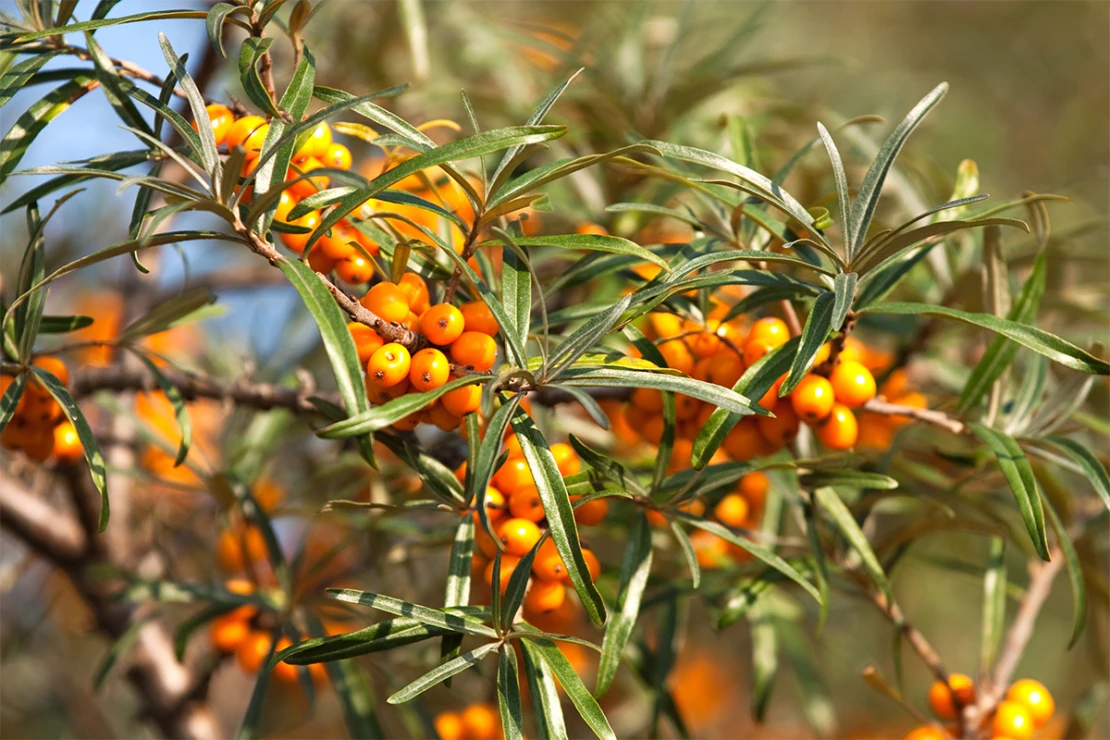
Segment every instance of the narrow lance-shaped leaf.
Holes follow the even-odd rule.
[[[153,136],[151,127],[139,112],[133,101],[123,87],[119,85],[119,75],[113,62],[98,44],[91,33],[86,32],[86,46],[94,66],[97,78],[106,97],[118,116],[126,125],[140,130]]]
[[[784,397],[792,391],[807,373],[817,353],[828,337],[833,319],[833,313],[837,303],[837,295],[832,292],[823,292],[815,300],[802,331],[799,348],[793,359],[789,374],[779,390],[779,396]]]
[[[494,630],[477,619],[452,612],[446,612],[418,605],[385,595],[351,589],[342,589],[330,588],[325,590],[329,596],[343,602],[362,605],[400,616],[409,617],[429,626],[495,639],[497,635]]]
[[[553,106],[560,96],[583,70],[579,69],[573,73],[564,81],[551,90],[539,104],[526,121],[526,125],[536,125],[541,123],[543,119]],[[506,167],[521,150],[524,146],[518,145],[506,150],[490,178],[490,182],[497,182],[502,172]],[[495,191],[489,195],[496,195]]]
[[[505,740],[519,740],[523,737],[522,730],[523,721],[521,696],[518,680],[518,674],[516,657],[513,646],[503,642],[500,652],[496,686],[503,734]]]
[[[2,397],[0,397],[0,432],[4,429],[13,417],[16,409],[23,394],[27,381],[27,377],[26,373],[19,373],[12,380],[5,390]]]
[[[834,286],[833,290],[835,298],[830,325],[831,331],[840,331],[853,303],[858,275],[853,272],[837,274],[834,279]]]
[[[689,536],[679,523],[672,519],[669,523],[671,531],[679,545],[682,552],[691,576],[691,586],[695,589],[699,588],[701,579],[700,566],[697,559],[697,555]]]
[[[159,42],[164,56],[185,93],[200,136],[200,155],[206,171],[214,183],[220,179],[221,165],[216,147],[214,134],[204,99],[195,83],[181,62],[165,34],[159,32]]]
[[[1004,629],[1005,617],[1007,577],[1005,563],[1005,540],[1000,537],[992,537],[989,541],[988,561],[983,580],[983,600],[980,654],[980,676],[988,676],[994,662]]]
[[[615,325],[630,305],[633,296],[627,295],[612,306],[589,320],[561,342],[551,353],[548,359],[545,376],[552,379],[557,378],[561,369],[568,366],[598,343]]]
[[[58,28],[49,28],[25,34],[16,39],[16,43],[21,43],[52,36],[59,36],[82,31],[123,24],[152,20],[163,21],[177,19],[202,19],[206,17],[206,11],[169,10],[154,11],[113,18],[96,18]]]
[[[669,271],[671,266],[663,259],[649,250],[627,239],[615,236],[592,234],[567,234],[563,235],[548,235],[522,236],[515,239],[519,246],[538,247],[547,247],[577,250],[577,249],[633,256],[656,265]],[[501,244],[501,240],[494,239],[481,242],[478,246],[495,246]]]
[[[1044,501],[1046,511],[1056,536],[1058,546],[1064,559],[1072,594],[1073,604],[1073,629],[1068,645],[1069,649],[1074,646],[1082,633],[1087,621],[1087,596],[1082,565],[1075,547],[1067,530],[1054,508],[1050,499],[1046,497]]]
[[[595,694],[599,697],[605,694],[616,675],[617,669],[621,661],[624,648],[638,619],[641,600],[648,581],[652,560],[651,530],[645,515],[641,511],[636,516],[629,533],[622,561],[615,613],[607,625],[604,638]]]
[[[762,608],[757,602],[751,609],[750,627],[752,646],[752,677],[751,710],[752,719],[758,724],[762,724],[765,718],[778,671],[777,638],[774,619],[767,609]]]
[[[840,154],[831,136],[823,124],[819,122],[817,126],[820,137],[828,153],[832,167],[839,203],[842,237],[847,251],[845,258],[847,263],[851,264],[854,258],[854,249],[855,241],[851,218],[851,205],[846,174]]]
[[[1106,469],[1089,448],[1074,440],[1058,436],[1052,436],[1044,440],[1060,449],[1078,465],[1082,468],[1088,480],[1098,495],[1102,498],[1108,509],[1110,509],[1110,477]]]
[[[51,51],[30,57],[4,71],[0,78],[0,107],[4,106],[37,73],[40,68],[60,53],[60,51]]]
[[[521,347],[526,346],[532,308],[532,291],[531,272],[524,256],[511,244],[506,244],[503,249],[501,284],[502,301],[505,313],[513,322],[513,326],[505,328],[514,332]]]
[[[490,642],[479,646],[435,668],[390,696],[386,701],[390,704],[400,704],[410,700],[448,678],[471,668],[491,653],[498,649],[500,643]]]
[[[559,683],[583,719],[600,740],[616,740],[616,737],[604,713],[583,683],[575,670],[566,657],[550,639],[537,636],[526,636],[529,645],[551,669]]]
[[[529,686],[529,693],[532,699],[539,740],[560,740],[567,737],[567,733],[560,698],[551,669],[543,660],[530,640],[520,640],[520,644],[525,673]]]
[[[969,429],[987,444],[996,456],[999,466],[1013,493],[1023,520],[1035,549],[1042,559],[1049,560],[1049,556],[1042,503],[1032,469],[1024,453],[1013,438],[1008,435],[979,423],[973,422],[968,425]]]
[[[531,471],[547,517],[550,534],[565,565],[572,583],[591,619],[597,624],[605,622],[605,608],[604,603],[592,580],[582,552],[572,509],[562,476],[545,439],[528,415],[518,408],[510,421],[521,445],[521,449]]]
[[[79,75],[71,81],[60,86],[32,105],[22,114],[16,120],[0,142],[0,181],[6,180],[16,167],[38,134],[55,118],[70,107],[75,101],[96,87],[99,83],[92,75]]]
[[[832,487],[822,487],[814,491],[814,499],[830,517],[837,528],[856,552],[869,575],[888,600],[892,600],[892,593],[886,575],[867,538],[849,509]]]

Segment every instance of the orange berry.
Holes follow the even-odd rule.
[[[311,171],[323,168],[323,163],[317,158],[311,157],[295,163],[286,172],[286,187],[297,199],[303,199],[327,188],[330,181],[328,175],[310,175]]]
[[[213,130],[216,146],[220,146],[225,140],[227,134],[234,122],[234,115],[225,105],[215,103],[206,106],[206,110],[208,114]],[[199,131],[197,124],[193,122],[193,129]]]
[[[466,736],[465,730],[461,718],[458,714],[451,712],[447,712],[437,715],[434,721],[434,727],[439,740],[465,740]]]
[[[701,409],[702,405],[701,401],[685,394],[675,394],[675,406],[676,420],[680,422],[691,420],[695,418]]]
[[[532,571],[536,578],[548,581],[557,581],[563,579],[566,574],[566,568],[553,540],[549,537],[540,546],[533,561]]]
[[[54,441],[54,452],[58,461],[63,463],[77,461],[83,454],[83,449],[75,427],[70,421],[64,421],[53,429]]]
[[[1017,740],[1029,740],[1032,736],[1035,729],[1033,717],[1025,705],[1015,701],[1005,700],[999,704],[992,722],[992,732],[995,737],[1005,736]]]
[[[412,356],[409,377],[412,387],[421,392],[433,390],[445,384],[449,379],[450,364],[447,358],[440,350],[432,348],[424,348]]]
[[[836,401],[850,408],[857,408],[876,396],[876,385],[874,377],[865,366],[857,362],[847,362],[841,361],[831,373],[829,379],[832,385]]]
[[[1006,699],[1024,706],[1031,716],[1035,728],[1040,728],[1053,716],[1055,708],[1054,699],[1044,685],[1037,681],[1030,679],[1022,679],[1012,684],[1007,693]]]
[[[472,332],[479,332],[491,336],[496,336],[499,330],[499,324],[491,311],[485,302],[481,300],[477,300],[462,305],[460,309],[464,319],[465,331]]]
[[[543,613],[555,611],[562,606],[566,596],[566,590],[564,584],[559,581],[549,581],[536,578],[532,580],[523,600],[523,605],[526,610],[533,613]]]
[[[372,377],[368,374],[365,379],[365,385],[367,392],[368,398],[371,402],[379,405],[404,395],[410,390],[410,384],[407,376],[399,383],[390,387],[384,387],[377,385]]]
[[[768,410],[772,410],[779,399],[778,395],[782,385],[786,378],[786,373],[778,378],[759,400],[759,405]]]
[[[775,349],[776,347],[767,340],[759,338],[749,339],[744,346],[743,353],[744,362],[746,366],[751,366],[765,355]]]
[[[959,673],[951,673],[948,678],[948,685],[941,681],[935,681],[931,686],[928,693],[928,702],[934,715],[942,719],[955,719],[957,715],[955,699],[958,699],[961,706],[965,706],[974,702],[976,697],[974,682],[969,676]]]
[[[550,446],[550,450],[555,460],[557,466],[561,474],[565,477],[574,475],[581,470],[581,462],[575,450],[571,445],[564,443],[557,443]]]
[[[295,234],[282,232],[277,232],[280,238],[287,248],[298,254],[302,254],[312,234],[320,224],[320,214],[318,210],[313,210],[296,219],[287,222],[289,225],[308,229],[308,233],[299,233]],[[322,254],[319,248],[312,249],[313,254]],[[330,272],[330,270],[315,270],[319,272]]]
[[[765,443],[754,417],[749,416],[741,419],[726,436],[723,445],[726,451],[735,461],[746,461],[763,454]]]
[[[582,555],[587,567],[588,572],[592,581],[596,581],[601,572],[601,566],[599,561],[595,554],[583,544],[582,551]],[[569,582],[569,576],[564,578]]]
[[[216,617],[210,624],[210,637],[212,645],[217,651],[232,654],[251,634],[250,628],[247,622],[233,612]]]
[[[880,390],[881,394],[888,399],[898,397],[907,393],[911,390],[907,371],[903,368],[899,368],[892,371],[887,377]]]
[[[708,365],[706,381],[725,387],[732,388],[741,377],[745,369],[743,359],[732,351],[724,351],[713,357]]]
[[[60,406],[47,392],[38,388],[36,380],[27,386],[25,393],[27,399],[21,414],[27,422],[33,425],[44,429],[61,417],[62,413]]]
[[[311,157],[320,158],[326,156],[329,149],[332,143],[332,136],[331,131],[326,122],[320,122],[304,142],[294,155],[294,160],[302,160]]]
[[[324,154],[319,158],[326,167],[345,170],[349,170],[352,165],[352,157],[348,148],[341,144],[336,143],[332,143]]]
[[[810,374],[803,377],[790,395],[792,405],[799,418],[809,424],[815,424],[826,418],[832,410],[833,406],[836,401],[832,385],[829,380],[820,376]]]
[[[247,636],[236,648],[236,658],[242,670],[247,673],[252,674],[257,673],[268,655],[272,642],[271,634],[256,630],[250,632]]]
[[[716,333],[716,326],[720,324],[717,322],[711,322],[709,326],[709,331],[704,331],[694,335],[691,342],[691,348],[694,354],[700,358],[709,358],[714,356],[725,348],[724,344]]]
[[[66,365],[59,358],[48,356],[40,356],[35,359],[32,364],[47,371],[53,375],[64,385],[68,386],[70,377]],[[34,379],[31,384],[28,385],[28,389],[41,395],[46,396],[50,395],[46,388],[40,384],[38,380]]]
[[[411,311],[405,293],[395,284],[391,282],[382,282],[373,286],[360,301],[363,306],[382,319],[388,322],[403,322]]]
[[[492,486],[487,486],[484,501],[488,520],[493,523],[504,517],[509,507],[508,507],[505,496],[497,489]],[[476,523],[479,521],[476,510],[474,513]]]
[[[545,516],[545,511],[537,489],[533,486],[527,486],[517,490],[511,494],[509,501],[509,509],[513,517],[525,519],[534,522],[540,522]]]
[[[526,555],[538,541],[542,533],[533,521],[520,517],[515,516],[498,525],[496,533],[502,544],[506,553],[520,557]],[[510,506],[513,499],[518,494],[514,493],[510,499]]]
[[[902,740],[948,740],[949,736],[944,731],[937,727],[932,725],[925,725],[915,728],[905,735]]]
[[[590,222],[581,222],[576,227],[576,233],[580,234],[599,235],[604,236],[609,234],[608,230],[603,226],[599,224]]]
[[[881,415],[865,411],[858,420],[858,436],[857,445],[862,449],[885,451],[893,444],[894,426],[889,418]]]
[[[601,523],[605,518],[608,512],[609,504],[605,498],[598,498],[579,506],[574,509],[574,517],[577,524],[584,526],[595,526]],[[572,503],[582,497],[574,496],[571,499]]]
[[[824,446],[832,450],[845,450],[854,446],[858,438],[858,423],[851,410],[840,404],[835,404],[829,417],[816,428],[815,432],[818,439]]]
[[[765,340],[775,348],[784,344],[790,339],[790,332],[785,322],[780,319],[772,317],[766,317],[755,322],[750,330],[748,341],[755,339]]]
[[[640,409],[647,411],[653,414],[659,414],[662,410],[663,404],[662,395],[659,390],[647,388],[636,388],[633,392],[630,399],[633,405]]]
[[[500,589],[503,594],[507,588],[510,579],[515,568],[520,561],[520,557],[512,554],[502,553],[500,569]],[[484,579],[486,584],[492,587],[493,583],[494,567],[496,561],[491,560],[484,572]]]
[[[501,737],[501,728],[500,715],[497,709],[488,704],[476,704],[468,707],[462,712],[461,717],[466,737],[470,740],[495,740]]]
[[[340,279],[349,285],[360,285],[369,281],[373,274],[373,265],[360,255],[354,254],[352,256],[337,261],[335,269]]]
[[[230,149],[240,145],[249,152],[247,148],[246,143],[260,128],[267,125],[265,119],[258,116],[245,116],[234,121],[227,129],[224,136],[224,141]]]
[[[729,494],[722,498],[714,509],[714,516],[723,524],[730,527],[745,527],[748,523],[748,518],[750,511],[750,505],[744,497],[738,494]]]
[[[448,413],[458,417],[462,417],[477,410],[480,406],[481,400],[481,388],[476,385],[468,385],[448,392],[439,398],[439,402]]]
[[[448,345],[455,341],[464,331],[464,317],[460,310],[451,304],[438,304],[425,311],[421,319],[421,331],[430,342],[437,345]]]
[[[769,477],[763,471],[753,471],[741,477],[738,488],[739,494],[745,498],[753,510],[761,509],[765,501],[770,485]]]
[[[429,309],[429,295],[426,282],[420,275],[410,272],[405,272],[398,283],[398,286],[405,294],[411,310],[420,315]]]
[[[47,426],[39,426],[34,428],[31,437],[23,446],[24,453],[31,459],[37,462],[43,462],[53,454],[54,442],[54,438],[52,430]]]
[[[298,202],[296,198],[287,190],[283,190],[276,205],[274,215],[274,221],[282,223],[287,223],[289,214]]]
[[[298,677],[299,671],[297,666],[288,663],[283,660],[274,665],[272,672],[273,677],[280,682],[285,683],[292,683],[298,681]],[[292,646],[291,640],[287,637],[283,637],[278,640],[275,652],[279,652]]]
[[[381,336],[372,328],[357,322],[350,322],[346,325],[356,346],[361,366],[365,366],[374,352],[385,343]]]
[[[692,373],[696,361],[693,353],[687,343],[680,339],[676,339],[663,342],[659,345],[658,349],[669,367],[688,375]]]
[[[653,509],[644,511],[650,525],[656,528],[666,528],[669,526],[667,516],[658,510]]]
[[[315,248],[320,250],[333,260],[341,260],[348,259],[358,256],[362,259],[355,246],[355,230],[345,221],[341,221],[330,228],[329,232],[321,236]]]
[[[392,424],[391,428],[401,431],[413,431],[424,419],[423,408],[405,416]]]
[[[21,449],[30,441],[34,438],[36,427],[31,424],[22,416],[14,416],[0,434],[0,443],[4,448],[16,450]]]
[[[727,563],[729,549],[727,541],[712,533],[702,530],[698,530],[690,534],[690,539],[698,562],[701,567],[709,569],[720,567]]]
[[[789,399],[779,399],[770,409],[775,417],[758,416],[756,423],[760,433],[770,446],[775,449],[779,449],[793,442],[798,433],[800,424],[798,417]]]
[[[411,358],[407,349],[399,343],[387,343],[374,352],[367,365],[367,381],[379,387],[388,388],[396,385],[409,377]]]
[[[452,414],[443,407],[441,403],[437,402],[427,410],[428,417],[427,421],[443,431],[451,431],[459,427],[462,421],[461,417]]]
[[[226,529],[221,533],[217,542],[217,561],[225,572],[242,572],[249,563],[265,561],[269,554],[261,530],[254,526]]]
[[[475,543],[483,555],[488,558],[493,558],[499,549],[497,543],[489,533],[483,527],[479,526],[475,530]],[[487,580],[488,585],[491,580]]]
[[[487,334],[475,331],[464,331],[451,345],[450,350],[452,359],[457,363],[472,370],[483,372],[487,371],[493,366],[496,359],[497,347],[493,338]]]

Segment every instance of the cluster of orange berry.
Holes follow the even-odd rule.
[[[244,605],[214,619],[210,626],[210,637],[213,647],[221,653],[234,654],[238,664],[245,673],[252,674],[257,673],[269,655],[273,644],[273,637],[269,630],[260,629],[258,625],[261,615],[256,606]],[[281,683],[294,683],[298,681],[298,667],[282,661],[273,666],[272,676]],[[225,582],[225,588],[232,593],[245,596],[254,593],[254,585],[246,579],[233,579]],[[316,663],[308,666],[310,674],[317,684],[326,681],[327,674],[323,664]],[[278,639],[275,653],[291,646],[292,642],[288,637]]]
[[[457,372],[485,372],[492,368],[496,360],[498,323],[486,304],[480,300],[466,303],[459,307],[446,303],[430,305],[428,288],[423,278],[414,273],[405,273],[398,283],[382,282],[375,284],[361,299],[362,305],[384,321],[400,326],[418,335],[420,343],[429,345],[412,353],[404,344],[387,341],[373,328],[356,322],[347,324],[366,372],[365,381],[368,398],[372,403],[383,404],[406,393],[431,391],[452,380]],[[468,385],[448,392],[428,406],[396,422],[393,428],[409,432],[422,422],[432,423],[446,432],[458,428],[464,416],[477,410],[481,399],[481,388],[476,385]]]
[[[1054,699],[1042,683],[1031,679],[1021,679],[1011,685],[1004,700],[998,705],[991,721],[991,740],[1030,740],[1036,731],[1048,722],[1055,710]],[[956,705],[964,706],[974,703],[976,696],[974,681],[966,674],[952,673],[947,684],[939,680],[933,683],[928,694],[928,703],[934,715],[942,720],[955,720],[958,714]],[[937,726],[927,725],[916,728],[905,736],[905,740],[944,740],[949,735]]]
[[[475,703],[458,712],[442,712],[435,717],[434,725],[439,740],[498,740],[502,737],[500,713],[495,705],[488,703]]]
[[[532,550],[543,536],[546,514],[531,471],[514,434],[510,433],[506,445],[510,455],[496,472],[486,490],[485,503],[488,518],[502,548],[499,589],[504,592],[520,560]],[[531,578],[523,603],[525,617],[531,620],[535,616],[575,608],[568,596],[566,587],[570,582],[567,569],[552,540],[547,537],[539,547],[533,560]],[[494,559],[499,546],[481,525],[479,515],[475,510],[475,541],[478,548],[473,554],[472,571],[481,574],[487,586],[493,587]],[[564,443],[555,443],[550,448],[560,472],[564,477],[576,474],[581,470],[581,461],[572,447]],[[603,521],[608,512],[608,503],[603,499],[596,499],[575,508],[575,522],[582,526],[593,526]],[[596,580],[602,568],[597,558],[584,544],[582,552],[592,579]],[[457,478],[464,480],[466,470],[464,462],[455,472]]]
[[[72,423],[64,419],[62,410],[47,389],[31,374],[30,379],[17,405],[13,416],[0,434],[0,445],[7,449],[21,450],[31,459],[37,462],[43,462],[54,455],[59,462],[71,462],[81,457],[83,452],[77,432]],[[56,358],[43,356],[35,359],[32,364],[48,371],[60,380],[63,384],[68,385],[69,375],[66,365]],[[0,375],[0,397],[5,393],[14,381],[14,376]]]

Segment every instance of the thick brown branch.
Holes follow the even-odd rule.
[[[87,545],[86,536],[79,523],[70,516],[32,493],[11,475],[4,475],[0,480],[0,526],[22,541],[39,556],[56,563],[74,564],[78,562],[85,552]]]
[[[957,435],[969,433],[965,424],[937,410],[925,409],[891,403],[876,398],[866,403],[862,408],[866,411],[886,416],[905,416],[942,427]]]

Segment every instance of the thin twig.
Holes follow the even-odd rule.
[[[867,402],[862,408],[866,411],[886,416],[905,416],[945,428],[955,434],[960,435],[969,433],[968,426],[940,411],[929,409],[925,409],[892,403],[876,398]]]

